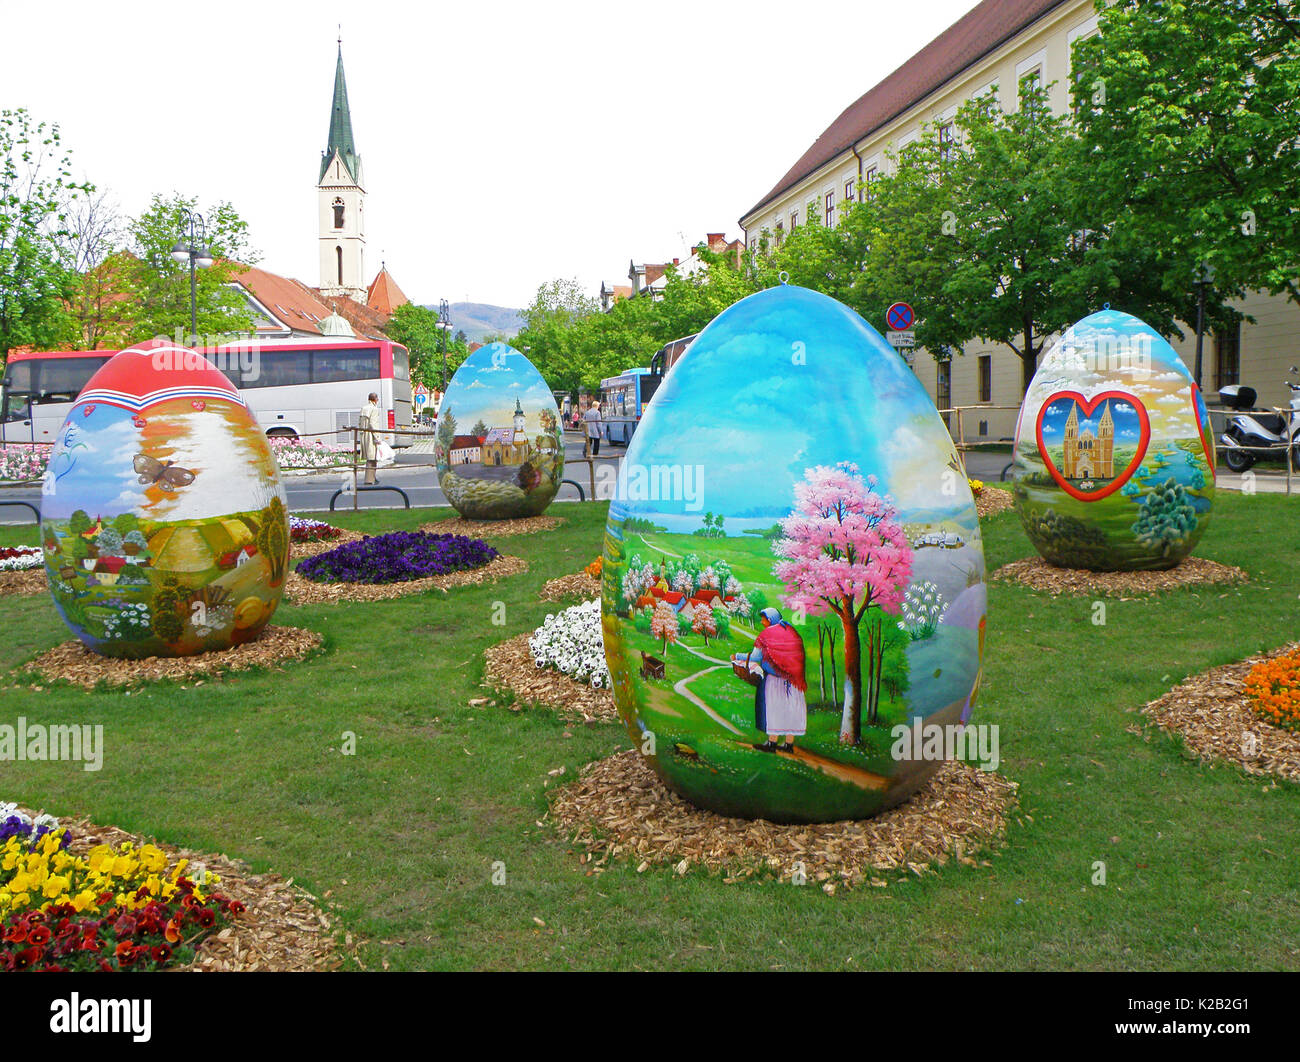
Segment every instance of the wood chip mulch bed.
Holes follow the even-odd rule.
[[[44,567],[39,567],[31,570],[0,572],[0,596],[28,596],[44,593],[48,590]]]
[[[221,855],[212,855],[177,848],[112,827],[97,826],[85,819],[61,818],[59,824],[72,830],[71,852],[83,855],[99,844],[119,845],[128,841],[137,847],[149,842],[164,852],[171,866],[181,859],[190,860],[189,873],[203,867],[221,879],[212,889],[244,904],[248,910],[200,942],[193,963],[169,969],[193,972],[274,972],[335,971],[352,960],[351,966],[363,968],[352,935],[347,933],[341,943],[336,939],[333,921],[313,895],[277,874],[254,874],[244,865]]]
[[[1185,586],[1240,583],[1249,580],[1243,569],[1196,557],[1188,558],[1172,569],[1159,571],[1105,572],[1055,567],[1038,556],[1012,562],[996,570],[991,577],[995,580],[1017,582],[1034,590],[1048,593],[1054,596],[1065,593],[1078,594],[1097,594],[1126,597],[1163,592]]]
[[[458,517],[419,525],[418,530],[426,533],[463,535],[472,538],[501,537],[542,532],[555,529],[565,522],[563,518],[542,515],[531,517],[497,520],[473,520]]]
[[[589,875],[604,871],[614,856],[635,862],[638,873],[652,866],[671,865],[678,876],[699,865],[730,883],[765,874],[787,882],[801,862],[807,879],[831,895],[841,886],[871,885],[881,887],[907,873],[919,876],[951,860],[969,866],[990,866],[975,855],[1000,846],[1017,797],[1017,784],[998,775],[950,761],[908,801],[872,819],[819,824],[785,825],[725,817],[697,808],[667,789],[635,749],[587,765],[575,781],[555,791],[547,817],[583,852],[578,857]]]
[[[538,704],[555,710],[564,718],[587,723],[619,721],[611,691],[582,684],[553,668],[537,668],[529,646],[530,633],[524,633],[485,650],[485,685],[511,691],[519,702],[508,707],[516,711],[528,704]]]
[[[1262,719],[1254,710],[1244,687],[1245,677],[1254,665],[1297,649],[1292,644],[1192,676],[1140,710],[1144,716],[1168,734],[1181,736],[1188,753],[1208,763],[1227,762],[1253,775],[1272,775],[1300,783],[1300,733],[1280,728]]]
[[[342,534],[332,539],[308,542],[295,542],[291,544],[290,555],[291,563],[318,555],[350,542],[360,541],[365,536],[360,532],[344,529]]]
[[[978,517],[983,518],[1003,512],[1014,508],[1014,497],[1010,491],[986,487],[975,498]]]
[[[542,600],[559,602],[570,598],[579,598],[583,600],[599,599],[601,591],[601,582],[584,571],[550,580],[545,583],[539,595]]]
[[[140,659],[119,659],[100,656],[78,641],[68,641],[40,654],[24,668],[27,672],[50,681],[62,680],[91,690],[101,683],[114,687],[164,680],[182,681],[213,677],[225,672],[243,670],[254,667],[272,667],[306,657],[322,645],[322,637],[317,632],[295,627],[268,625],[257,639],[225,650],[180,657],[151,657]]]
[[[445,592],[454,587],[469,585],[481,585],[527,571],[528,563],[520,557],[500,555],[488,564],[478,568],[415,580],[380,584],[358,583],[316,583],[293,571],[286,580],[286,600],[293,605],[307,605],[388,600],[436,589]]]

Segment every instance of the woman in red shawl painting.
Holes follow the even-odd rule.
[[[736,660],[762,672],[762,678],[757,687],[755,702],[755,726],[766,735],[766,743],[754,746],[761,751],[790,750],[794,748],[794,737],[805,735],[807,715],[806,703],[805,652],[801,637],[775,608],[767,608],[760,613],[762,629],[756,639],[754,649],[748,654],[737,654]]]

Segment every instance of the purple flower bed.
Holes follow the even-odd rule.
[[[300,563],[296,571],[307,579],[323,583],[336,582],[377,584],[409,581],[482,567],[498,556],[498,552],[483,541],[463,536],[417,532],[388,533],[345,544]]]

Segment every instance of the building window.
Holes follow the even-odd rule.
[[[835,223],[835,196],[833,190],[825,193],[825,223],[826,227],[833,227]]]
[[[337,281],[339,286],[343,286],[343,252],[341,246],[336,246]]]
[[[1224,334],[1215,333],[1214,338],[1215,362],[1215,390],[1239,382],[1240,338],[1240,321]]]
[[[333,204],[334,228],[338,229],[342,229],[344,225],[344,201],[340,198],[336,198]]]
[[[992,402],[992,368],[990,355],[979,356],[978,368],[979,372],[979,401],[984,402]]]
[[[783,222],[777,220],[775,230],[775,241],[778,247],[781,245],[784,235],[784,229]]]
[[[1029,97],[1042,89],[1042,66],[1037,66],[1020,76],[1019,82],[1019,95],[1022,106]]]
[[[791,232],[798,225],[798,211],[795,210],[790,212],[790,226]]]
[[[936,383],[936,402],[939,409],[943,410],[951,408],[951,362],[947,360],[936,361],[937,370]]]
[[[863,197],[864,201],[871,199],[873,195],[872,188],[873,184],[878,176],[878,168],[874,165],[865,170],[863,178]]]
[[[955,131],[953,123],[949,122],[940,126],[938,130],[939,152],[941,172],[946,171],[952,159],[955,140]]]
[[[851,178],[845,181],[844,192],[844,201],[850,202],[855,200],[855,181]]]

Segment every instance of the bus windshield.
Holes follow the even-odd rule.
[[[11,361],[5,372],[5,394],[23,402],[29,397],[34,405],[72,402],[94,373],[108,360],[108,356],[80,356]]]

